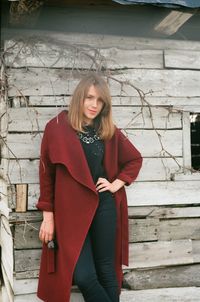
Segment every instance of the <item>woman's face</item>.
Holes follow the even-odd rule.
[[[94,85],[92,85],[89,89],[86,98],[84,99],[83,106],[83,110],[84,120],[86,123],[87,124],[92,124],[94,119],[96,118],[101,111],[104,103]]]

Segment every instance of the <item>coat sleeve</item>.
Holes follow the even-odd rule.
[[[44,132],[41,145],[40,159],[39,168],[39,172],[40,192],[40,196],[38,202],[36,206],[39,210],[46,211],[53,211],[54,198],[55,176],[55,164],[52,163],[50,159],[49,152],[48,130],[48,125],[47,125]]]
[[[120,169],[118,176],[117,174],[117,178],[124,181],[127,186],[131,184],[137,177],[141,168],[143,159],[140,153],[129,140],[119,129],[117,129],[118,133],[118,153],[119,171]]]

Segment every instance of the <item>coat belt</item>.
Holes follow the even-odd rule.
[[[52,248],[47,248],[47,272],[50,273],[54,273],[56,269],[55,267],[56,265],[55,261],[56,255],[56,249]]]

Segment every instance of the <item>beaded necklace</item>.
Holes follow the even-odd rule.
[[[84,133],[82,132],[78,132],[78,135],[80,139],[81,140],[85,143],[87,144],[91,144],[98,140],[100,140],[100,138],[97,134],[94,128],[90,128],[84,127],[89,130]]]

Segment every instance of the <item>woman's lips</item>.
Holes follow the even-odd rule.
[[[96,111],[95,111],[88,109],[89,112],[93,114],[96,114],[98,112]]]

